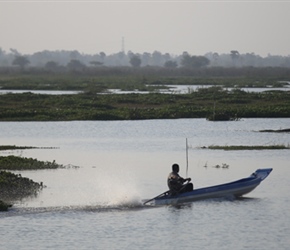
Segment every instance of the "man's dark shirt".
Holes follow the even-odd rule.
[[[172,193],[178,193],[183,186],[183,183],[186,181],[181,177],[180,177],[178,173],[174,172],[171,172],[168,177],[167,182],[169,188]]]

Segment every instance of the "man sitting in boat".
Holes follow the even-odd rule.
[[[169,175],[167,181],[167,182],[171,195],[176,195],[182,193],[189,192],[193,190],[193,184],[191,183],[189,183],[191,181],[191,178],[187,178],[185,179],[183,178],[178,174],[179,170],[179,165],[175,163],[175,164],[172,165],[172,171]],[[184,184],[187,180],[188,182],[188,183]]]

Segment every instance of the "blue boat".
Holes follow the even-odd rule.
[[[143,205],[176,205],[195,201],[200,200],[216,198],[230,197],[237,198],[242,196],[254,190],[271,172],[273,168],[266,168],[264,169],[258,169],[252,174],[248,177],[232,182],[213,186],[196,189],[192,191],[172,196],[169,191],[167,191],[151,199],[143,201]]]

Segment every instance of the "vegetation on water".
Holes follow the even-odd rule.
[[[11,207],[12,207],[12,205],[3,201],[0,200],[0,211],[8,211],[8,208]]]
[[[282,145],[256,145],[252,146],[242,145],[222,146],[214,145],[213,145],[206,147],[201,147],[205,149],[222,150],[227,150],[225,151],[234,150],[275,150],[286,149],[290,149],[290,146]]]
[[[289,133],[290,132],[290,128],[286,128],[288,129],[283,129],[273,130],[271,129],[261,130],[258,132],[269,132],[272,133],[270,132],[277,133]]]
[[[9,203],[14,201],[20,199],[30,196],[37,195],[37,194],[43,187],[42,183],[38,183],[33,181],[29,178],[23,177],[19,174],[15,174],[7,171],[0,171],[0,199],[5,203]]]
[[[7,150],[16,150],[31,149],[35,149],[36,147],[23,146],[7,145],[0,145],[0,151]]]
[[[14,201],[30,196],[35,195],[44,187],[42,182],[38,183],[31,180],[23,177],[19,174],[15,174],[8,171],[32,170],[49,169],[65,168],[67,167],[56,163],[55,161],[51,162],[38,161],[38,160],[30,158],[25,158],[11,155],[9,156],[0,156],[0,211],[7,211],[8,209]],[[28,149],[33,147],[1,146],[0,147],[5,149],[9,148],[16,149],[14,148]]]
[[[210,167],[213,167],[211,168],[222,169],[228,169],[229,168],[229,164],[223,163],[220,165],[221,164],[216,164]],[[204,166],[206,169],[208,167],[208,163],[206,162]]]
[[[9,150],[17,150],[32,149],[56,149],[56,147],[37,147],[27,146],[23,146],[7,145],[0,145],[0,151]]]
[[[215,111],[215,114],[224,114],[228,117],[240,118],[269,117],[290,117],[290,91],[271,91],[259,93],[250,93],[237,89],[231,91],[225,90],[220,87],[211,87],[209,88],[201,88],[188,94],[181,95],[173,94],[164,94],[154,93],[146,95],[142,94],[129,94],[123,95],[114,94],[104,95],[90,93],[71,95],[44,95],[28,93],[18,94],[6,94],[1,96],[0,103],[0,121],[58,121],[81,120],[127,120],[150,119],[200,118],[206,118],[211,116]]]
[[[81,120],[126,120],[149,119],[200,118],[206,118],[210,120],[237,120],[244,117],[290,117],[290,91],[271,91],[271,87],[282,87],[289,84],[290,72],[289,68],[256,68],[252,67],[234,68],[211,67],[207,68],[179,68],[171,69],[159,67],[143,67],[139,68],[123,67],[99,67],[95,68],[88,68],[84,71],[51,72],[39,69],[16,70],[12,69],[2,72],[0,79],[0,88],[4,89],[37,90],[75,90],[81,93],[73,95],[43,95],[30,93],[1,95],[0,102],[0,121],[58,121]],[[174,94],[158,94],[159,89],[166,89],[168,85],[191,85],[208,86],[208,88],[199,88],[194,92],[189,86],[188,93],[183,95]],[[149,91],[149,94],[108,94],[109,89]],[[241,90],[242,87],[267,87],[270,91],[259,93],[249,93]],[[234,88],[230,92],[228,88]]]
[[[56,163],[55,161],[51,162],[46,161],[46,162],[31,158],[21,157],[11,155],[9,156],[0,156],[0,169],[5,170],[12,170],[10,171],[17,170],[30,170],[47,169],[51,169],[64,168],[64,166]]]

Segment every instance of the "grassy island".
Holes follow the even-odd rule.
[[[32,149],[56,149],[56,147],[39,147],[27,146],[23,146],[7,145],[0,145],[0,151],[7,150],[17,150]]]
[[[42,183],[37,183],[33,181],[28,178],[23,177],[19,174],[15,174],[7,171],[0,171],[0,196],[3,204],[7,201],[9,202],[24,198],[25,197],[35,195],[40,191],[43,186]]]
[[[33,181],[28,178],[23,177],[19,174],[15,174],[8,171],[28,170],[49,169],[65,168],[64,166],[56,163],[55,161],[51,162],[47,162],[39,161],[35,159],[31,158],[25,158],[11,155],[9,156],[0,156],[0,211],[7,211],[13,202],[17,200],[22,199],[26,197],[33,196],[37,195],[40,190],[44,187],[42,182],[38,183]],[[1,150],[9,149],[22,148],[28,149],[32,147],[1,146],[0,147]]]
[[[0,211],[8,211],[8,208],[11,207],[12,207],[12,205],[8,203],[4,202],[0,200]]]
[[[282,145],[256,145],[252,146],[242,145],[224,146],[213,145],[206,147],[201,147],[205,149],[220,150],[227,150],[225,151],[234,150],[277,150],[286,149],[290,149],[290,146]]]
[[[97,94],[57,95],[45,95],[28,93],[18,94],[6,94],[1,96],[0,105],[0,121],[59,121],[82,120],[127,120],[150,119],[202,118],[212,117],[213,115],[217,117],[225,117],[237,119],[242,118],[273,117],[290,117],[290,92],[286,91],[271,91],[259,93],[250,93],[236,89],[231,91],[224,90],[219,87],[212,87],[197,90],[191,93],[182,95],[153,93],[149,94],[114,94],[104,95]]]
[[[9,156],[0,156],[0,169],[11,170],[29,170],[48,169],[54,169],[63,167],[63,166],[56,163],[55,161],[51,162],[38,161],[37,159],[22,157],[20,157],[11,155]]]
[[[7,73],[0,77],[0,89],[35,90],[74,90],[80,92],[76,94],[53,95],[26,93],[14,94],[10,93],[1,95],[0,104],[0,121],[60,121],[83,120],[128,120],[151,119],[202,118],[210,120],[237,120],[241,118],[272,117],[290,117],[290,91],[273,91],[272,87],[281,87],[289,85],[290,70],[286,69],[219,69],[219,73],[214,69],[187,70],[183,69],[170,70],[145,68],[139,69],[116,68],[108,69],[103,68],[86,74],[69,72],[50,74],[43,72],[30,72],[14,74]],[[166,89],[168,85],[189,85],[187,94],[162,94],[157,91],[161,89]],[[108,89],[133,90],[139,90],[137,94],[116,94],[108,93]],[[251,88],[266,87],[268,91],[256,93],[243,91],[243,87]],[[194,91],[189,86],[203,86]],[[142,91],[147,91],[147,94],[142,94]]]
[[[7,211],[9,207],[11,207],[13,202],[20,199],[31,196],[35,196],[43,187],[42,183],[39,183],[35,182],[28,178],[23,177],[19,174],[15,174],[7,171],[0,171],[0,211]]]

